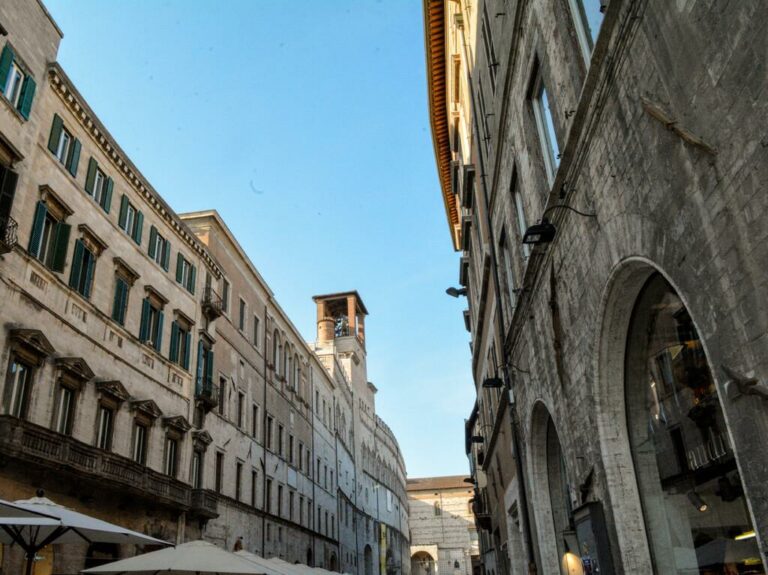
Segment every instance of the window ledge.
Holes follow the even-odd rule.
[[[0,101],[12,112],[15,117],[22,125],[28,121],[28,119],[25,119],[21,114],[5,95],[1,90],[0,93]]]

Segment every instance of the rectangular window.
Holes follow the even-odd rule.
[[[114,410],[104,405],[99,406],[97,440],[97,447],[107,451],[111,449],[111,445],[114,421]]]
[[[271,415],[267,415],[266,420],[266,439],[265,443],[268,450],[273,450],[273,419]]]
[[[253,318],[253,345],[257,347],[259,346],[259,327],[260,322],[258,316],[254,315]]]
[[[57,410],[57,414],[56,431],[61,434],[67,435],[71,435],[74,416],[75,400],[75,391],[69,387],[61,385],[59,389],[59,398]]]
[[[294,436],[289,434],[288,449],[288,459],[289,463],[293,464],[294,462]]]
[[[271,513],[272,507],[272,479],[267,477],[266,482],[266,489],[265,493],[266,503],[266,509],[267,513]]]
[[[278,424],[278,454],[282,457],[284,454],[284,428],[282,424]]]
[[[604,19],[605,5],[607,0],[568,0],[573,18],[577,39],[585,61],[589,64],[591,57],[591,53],[597,40],[598,35]]]
[[[115,276],[115,289],[112,314],[112,319],[121,325],[125,325],[125,320],[128,302],[130,287],[129,283],[123,278],[119,276]]]
[[[219,384],[219,394],[220,394],[218,407],[218,411],[221,416],[224,416],[225,414],[226,401],[224,391],[225,393],[227,383],[227,379],[224,377],[220,377]]]
[[[254,439],[258,438],[259,414],[259,409],[258,405],[254,404],[252,406],[251,434]]]
[[[236,465],[235,492],[235,499],[240,501],[241,497],[242,479],[243,463],[237,460]]]
[[[506,285],[509,308],[508,311],[511,317],[511,312],[514,307],[516,299],[514,273],[512,268],[511,259],[506,233],[502,231],[499,249],[501,257],[504,274],[504,280]],[[511,320],[510,316],[507,321]]]
[[[244,413],[245,405],[245,393],[239,390],[238,394],[237,417],[237,426],[242,429],[244,426],[245,411]]]
[[[289,493],[288,495],[289,499],[288,516],[289,520],[293,521],[294,513],[294,499],[295,495],[293,491],[289,489]]]
[[[257,497],[258,491],[257,487],[258,483],[258,473],[256,470],[252,470],[251,475],[251,503],[250,501],[251,506],[256,507],[257,505]]]
[[[277,491],[277,504],[276,508],[278,516],[282,517],[283,490],[283,486],[278,484]]]
[[[156,351],[160,352],[161,348],[163,329],[163,312],[160,306],[154,301],[147,296],[142,303],[142,311],[139,336],[139,340],[153,347]]]
[[[129,201],[127,196],[123,194],[121,201],[120,211],[118,221],[119,227],[129,235],[137,244],[141,244],[143,224],[143,213],[139,210]]]
[[[304,525],[304,497],[301,495],[299,495],[299,522],[298,520],[299,525]]]
[[[246,327],[246,318],[245,320],[246,312],[246,302],[241,298],[239,301],[239,320],[238,325],[241,332],[244,332]]]
[[[513,193],[517,220],[520,237],[520,246],[521,244],[524,259],[527,260],[530,254],[531,249],[529,244],[522,243],[522,239],[524,236],[527,229],[527,224],[521,193],[515,188],[513,188]],[[513,184],[515,183],[516,179],[513,179]]]
[[[177,439],[170,437],[166,437],[165,444],[165,460],[164,469],[166,474],[172,477],[176,477],[177,473],[178,457],[178,443]]]
[[[489,75],[491,82],[492,91],[495,93],[496,87],[496,69],[498,65],[496,58],[489,16],[487,8],[487,3],[483,3],[481,30],[482,35],[486,59],[489,71]]]
[[[560,159],[560,154],[552,111],[552,101],[539,70],[539,72],[534,83],[532,100],[533,110],[548,182],[552,186]]]
[[[28,248],[28,253],[40,261],[51,270],[59,273],[64,271],[71,226],[65,223],[50,210],[46,201],[41,200],[37,203]],[[54,210],[60,213],[62,210]]]
[[[202,452],[194,449],[192,457],[192,468],[191,479],[193,488],[198,489],[202,488],[203,466],[203,456]]]
[[[218,494],[222,492],[223,480],[223,473],[224,455],[221,451],[216,453],[215,468],[215,490]]]
[[[162,235],[158,231],[154,225],[150,227],[150,236],[148,248],[148,253],[149,257],[162,267],[166,271],[170,270],[169,269],[170,250],[171,252],[170,242]]]
[[[10,364],[8,380],[12,390],[10,408],[10,414],[16,417],[23,419],[27,418],[27,412],[31,385],[32,367],[18,359],[14,358]]]
[[[191,294],[195,294],[196,274],[196,267],[179,252],[177,256],[176,281],[187,289]]]
[[[299,469],[302,473],[304,470],[304,446],[302,442],[299,442],[298,449],[298,461]]]
[[[68,130],[64,128],[63,120],[58,114],[54,114],[51,131],[49,136],[48,147],[49,151],[52,152],[59,162],[63,164],[69,173],[76,178],[81,148],[81,144],[79,140],[72,135]]]
[[[172,322],[171,331],[171,339],[169,353],[169,360],[187,370],[189,370],[190,364],[191,342],[191,330],[185,321],[178,319]]]
[[[0,89],[11,104],[25,119],[29,119],[32,101],[36,90],[36,84],[31,75],[26,73],[18,61],[14,52],[10,45],[6,43],[0,56]]]
[[[229,311],[230,284],[227,280],[222,278],[222,309],[224,313],[228,313]]]
[[[95,202],[102,207],[105,212],[109,213],[111,206],[111,201],[114,184],[112,178],[108,177],[98,166],[96,158],[90,157],[85,186],[85,191],[92,196]]]
[[[69,285],[88,300],[90,298],[95,268],[96,258],[94,254],[85,244],[80,238],[75,243]]]
[[[139,464],[146,465],[147,455],[147,451],[148,429],[146,425],[135,421],[134,426],[133,457],[133,460]]]

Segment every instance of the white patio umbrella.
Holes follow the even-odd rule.
[[[147,544],[170,545],[167,542],[94,518],[59,505],[44,497],[40,496],[26,500],[11,502],[8,514],[0,507],[0,543],[17,544],[24,550],[27,560],[26,571],[27,575],[31,574],[33,561],[38,551],[50,544],[85,543]],[[27,517],[17,515],[24,512],[29,513]]]
[[[303,564],[291,564],[277,557],[273,557],[268,560],[280,566],[280,567],[291,571],[291,575],[321,575],[326,574],[333,575],[337,575],[318,567],[313,567]]]
[[[172,575],[210,574],[221,575],[275,575],[274,572],[234,553],[224,550],[209,542],[198,540],[178,545],[173,548],[163,549],[85,570],[82,573],[93,574],[151,574],[166,573]]]
[[[0,517],[9,518],[34,518],[47,517],[50,519],[55,519],[51,517],[38,512],[28,510],[18,506],[11,502],[0,499]]]
[[[287,569],[271,560],[266,559],[254,553],[245,550],[241,550],[234,553],[237,555],[247,559],[267,570],[267,575],[299,575],[295,570]],[[286,562],[285,565],[291,567]]]

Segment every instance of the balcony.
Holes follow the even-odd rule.
[[[3,414],[0,418],[0,453],[18,460],[27,465],[31,464],[66,471],[79,478],[96,481],[103,485],[105,481],[120,491],[128,491],[179,510],[189,510],[191,488],[183,482],[148,468],[125,457],[108,452],[37,425]]]
[[[191,498],[190,512],[200,517],[208,519],[218,517],[218,499],[217,495],[214,491],[206,489],[192,489]]]
[[[0,254],[8,253],[14,248],[17,243],[17,232],[18,224],[14,219],[8,216],[9,217],[0,217]]]
[[[221,316],[223,312],[223,301],[220,295],[210,287],[205,287],[202,302],[202,311],[210,322]]]
[[[204,376],[202,384],[197,385],[195,395],[198,400],[202,402],[207,411],[208,410],[212,409],[218,405],[219,401],[219,390],[217,385],[213,383],[211,379]]]

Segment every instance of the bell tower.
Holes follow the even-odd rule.
[[[357,291],[351,291],[312,297],[317,307],[317,343],[321,345],[334,341],[352,337],[356,338],[363,351],[365,350],[365,317],[368,313]]]

